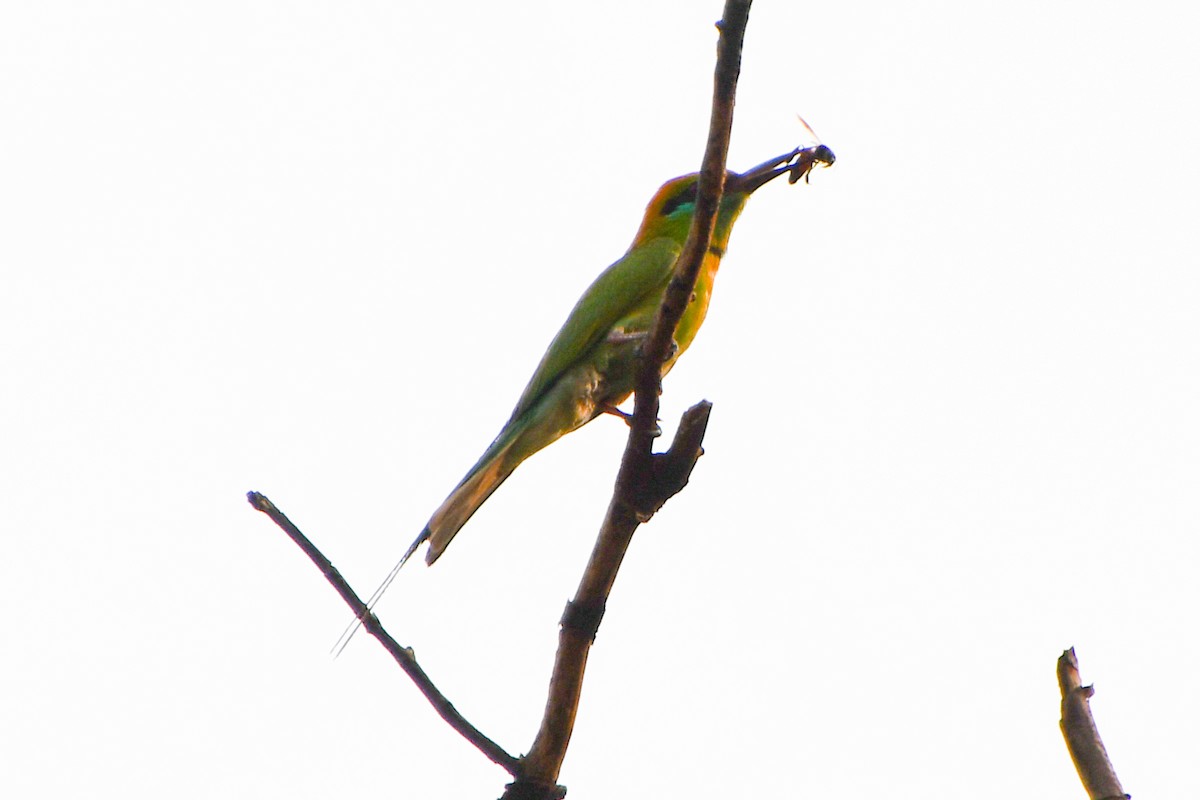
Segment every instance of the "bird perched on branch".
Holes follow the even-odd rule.
[[[434,563],[473,514],[526,458],[604,413],[622,414],[616,407],[632,394],[638,347],[648,333],[690,229],[695,210],[699,176],[692,174],[670,180],[657,191],[647,208],[640,227],[627,253],[603,272],[584,293],[549,346],[502,431],[436,511],[368,605],[373,605],[399,570],[424,541],[429,543],[426,562]],[[728,172],[714,230],[691,299],[674,333],[675,349],[661,369],[664,375],[692,342],[705,317],[715,277],[734,224],[751,193],[775,178],[787,174],[792,184],[807,176],[816,164],[831,165],[835,156],[825,145],[798,148],[742,173]]]

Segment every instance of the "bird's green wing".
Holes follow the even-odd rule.
[[[534,404],[562,373],[582,358],[599,342],[606,337],[615,324],[649,301],[657,304],[669,280],[682,246],[670,238],[662,237],[638,245],[602,273],[584,293],[551,343],[514,409],[514,420]]]

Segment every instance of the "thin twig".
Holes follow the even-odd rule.
[[[670,451],[656,456],[652,454],[661,390],[661,370],[673,346],[674,332],[692,294],[702,261],[710,242],[724,184],[736,86],[740,70],[742,43],[751,0],[727,0],[721,21],[710,130],[700,174],[696,210],[689,235],[642,352],[635,387],[634,414],[616,485],[602,528],[574,599],[569,603],[563,617],[559,645],[542,723],[529,754],[521,760],[521,777],[506,791],[505,800],[561,797],[565,790],[556,784],[573,729],[588,654],[620,566],[636,528],[683,485],[701,451],[699,446],[711,406],[704,402],[686,412]]]
[[[253,491],[248,493],[247,498],[252,507],[270,517],[300,548],[314,563],[355,614],[364,621],[364,628],[384,646],[438,713],[447,723],[494,762],[514,776],[518,774],[520,762],[467,721],[438,689],[417,662],[411,649],[399,645],[385,630],[375,614],[371,612],[333,565],[305,535],[264,495]]]
[[[1078,662],[1073,648],[1063,652],[1057,663],[1057,674],[1062,698],[1060,726],[1070,754],[1085,789],[1092,800],[1121,800],[1130,797],[1124,791],[1109,759],[1091,712],[1089,700],[1094,693],[1093,686],[1082,686]]]

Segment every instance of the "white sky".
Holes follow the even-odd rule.
[[[584,286],[625,249],[657,185],[698,165],[704,141],[719,2],[500,3],[120,2],[6,3],[0,13],[0,532],[0,602],[5,610],[0,792],[9,797],[497,797],[507,777],[444,726],[378,646],[362,637],[335,663],[326,654],[348,613],[307,560],[243,498],[253,488],[274,499],[367,594],[500,427],[548,341]],[[1059,734],[1055,658],[1074,644],[1112,760],[1134,797],[1196,796],[1200,579],[1200,294],[1197,9],[1184,3],[757,2],[751,16],[730,165],[739,170],[807,141],[801,113],[840,159],[806,186],[776,182],[754,197],[734,234],[705,330],[665,385],[664,427],[700,397],[716,404],[693,484],[636,537],[592,656],[577,730],[562,777],[572,797],[1083,797]],[[409,568],[379,611],[466,715],[515,754],[528,748],[541,714],[562,605],[574,589],[610,492],[625,428],[605,418],[532,459],[484,506],[435,569]]]

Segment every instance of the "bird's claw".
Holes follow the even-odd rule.
[[[619,417],[627,423],[625,424],[632,424],[633,415],[615,406],[605,404],[600,407],[600,412]]]
[[[628,425],[632,426],[634,417],[633,414],[626,412],[615,406],[609,405],[602,405],[600,411],[604,413],[619,417]],[[657,419],[651,435],[655,438],[662,436],[663,432],[658,420]]]

